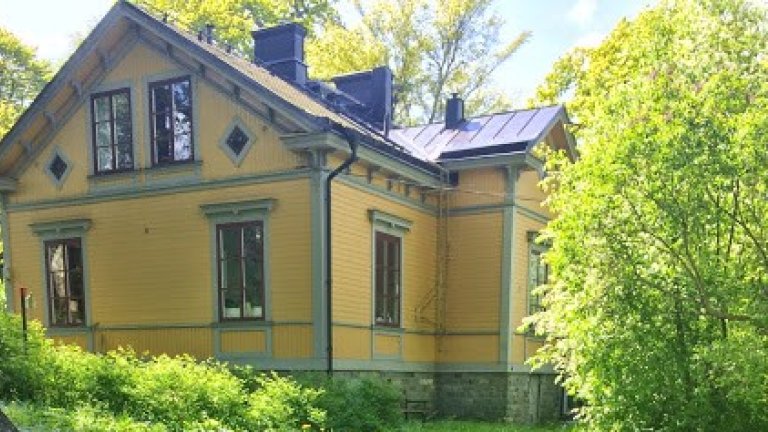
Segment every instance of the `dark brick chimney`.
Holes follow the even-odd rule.
[[[447,100],[445,114],[445,129],[456,129],[461,123],[465,121],[464,106],[464,100],[458,96],[458,93],[453,93],[451,98]]]
[[[307,67],[304,61],[304,40],[307,32],[301,25],[294,23],[288,23],[273,27],[251,31],[254,42],[254,57],[255,61],[262,64],[273,73],[289,81],[302,85],[306,84],[307,74]]]
[[[368,71],[360,72],[331,78],[337,89],[352,97],[363,104],[367,108],[359,116],[386,133],[391,126],[393,103],[393,75],[388,66],[381,66]]]

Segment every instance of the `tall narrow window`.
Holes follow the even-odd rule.
[[[396,327],[400,325],[401,260],[401,238],[396,236],[377,231],[375,231],[375,325],[392,326]]]
[[[531,315],[542,310],[541,296],[535,293],[536,288],[548,282],[549,272],[549,266],[543,259],[543,250],[535,245],[531,245],[529,254],[528,289],[528,314]]]
[[[83,277],[83,264],[82,251],[80,239],[74,238],[73,239],[55,240],[45,242],[46,257],[46,270],[50,317],[51,326],[80,326],[86,324],[85,307],[85,295]]]
[[[264,319],[264,284],[263,223],[259,221],[254,222],[225,224],[217,225],[217,238],[218,282],[220,313],[220,318],[224,320],[241,319]]]
[[[133,143],[130,93],[127,88],[93,95],[91,99],[93,148],[95,173],[101,173],[133,169]]]
[[[154,164],[167,164],[179,162],[190,161],[194,159],[192,131],[192,93],[190,77],[184,77],[150,84],[150,110],[151,136]]]

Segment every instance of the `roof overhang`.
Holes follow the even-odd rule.
[[[387,152],[383,145],[362,135],[355,135],[359,145],[357,153],[358,158],[370,164],[404,176],[426,186],[438,187],[441,183],[440,176],[442,170],[440,166],[412,157],[407,160],[400,155],[396,158],[390,157],[389,152],[400,150],[392,149]],[[327,153],[338,152],[344,154],[350,154],[350,147],[345,138],[335,131],[329,130],[321,132],[292,134],[281,135],[281,140],[286,147],[293,151],[313,151]]]

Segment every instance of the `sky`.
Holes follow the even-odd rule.
[[[497,0],[496,9],[506,22],[502,35],[502,40],[511,41],[522,31],[530,30],[533,34],[529,42],[518,50],[509,61],[498,70],[494,77],[495,83],[509,95],[516,105],[522,105],[535,91],[536,86],[541,83],[555,61],[569,50],[577,46],[593,46],[598,44],[623,17],[631,18],[657,0]],[[81,39],[109,9],[115,0],[0,0],[0,25],[16,34],[24,43],[37,47],[38,55],[58,63],[66,60],[75,47],[75,41]]]

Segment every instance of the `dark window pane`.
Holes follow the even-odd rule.
[[[112,98],[114,118],[115,122],[130,122],[131,117],[130,110],[130,106],[128,94],[127,92],[121,92],[113,95]]]
[[[239,318],[243,315],[241,315],[242,298],[240,290],[223,290],[222,293],[223,311],[223,318]]]
[[[153,87],[152,92],[152,111],[156,113],[168,112],[171,111],[171,98],[170,87],[166,85],[161,85]]]
[[[48,294],[50,301],[50,317],[52,325],[80,325],[85,323],[85,294],[82,263],[82,252],[79,239],[70,239],[66,240],[59,240],[46,243],[46,263]]]
[[[395,326],[400,325],[400,288],[401,278],[400,269],[401,239],[388,234],[377,232],[375,236],[375,273],[374,277],[375,289],[375,324]]]
[[[49,169],[52,174],[57,180],[61,180],[62,177],[66,171],[67,165],[65,161],[57,154],[54,158],[49,166]]]
[[[191,160],[192,156],[192,150],[191,135],[187,133],[182,134],[176,134],[174,137],[174,160],[178,161]]]
[[[232,131],[228,137],[226,142],[228,147],[232,150],[234,154],[239,156],[244,148],[248,141],[248,137],[239,127],[235,126],[235,127]]]
[[[102,96],[94,99],[94,121],[97,122],[110,121],[110,115],[109,96]]]
[[[171,152],[170,135],[160,135],[156,136],[156,157],[158,162],[168,162],[173,160]]]
[[[191,112],[191,92],[190,83],[187,79],[183,81],[177,82],[172,84],[174,101],[176,110],[183,111]]]

